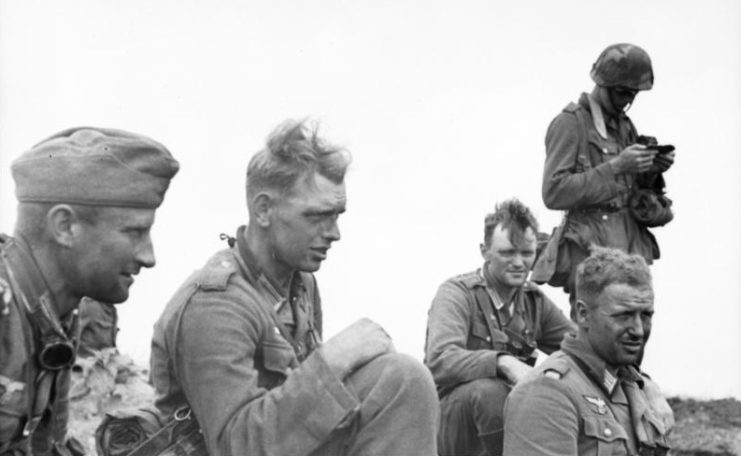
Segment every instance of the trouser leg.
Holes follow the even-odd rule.
[[[440,456],[457,456],[502,455],[504,420],[504,404],[510,388],[503,380],[487,378],[472,381],[461,385],[444,397],[441,402],[441,417],[440,430],[438,434],[438,447]]]
[[[439,421],[439,403],[431,374],[420,362],[407,355],[394,353],[378,357],[353,373],[345,380],[345,386],[357,396],[360,402],[359,411],[348,428],[335,431],[327,443],[315,451],[312,455],[341,455],[364,456],[376,455],[393,456],[428,456],[436,454],[436,434]]]

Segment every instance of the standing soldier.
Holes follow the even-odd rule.
[[[577,103],[570,103],[550,124],[546,137],[546,157],[542,188],[544,203],[550,209],[567,211],[562,224],[554,233],[544,253],[535,265],[533,281],[563,287],[570,296],[573,317],[575,269],[588,254],[591,245],[606,246],[641,255],[649,264],[660,256],[656,240],[648,228],[662,225],[671,220],[670,201],[663,194],[664,181],[662,175],[674,163],[673,147],[657,146],[655,138],[640,137],[631,121],[625,113],[639,91],[652,89],[654,76],[650,59],[646,52],[638,46],[623,43],[607,46],[594,64],[590,74],[596,85],[590,93],[583,93]]]
[[[166,190],[179,165],[166,148],[149,138],[118,130],[94,128],[75,128],[60,132],[35,146],[13,162],[12,171],[19,203],[14,237],[0,235],[0,455],[44,455],[65,456],[79,453],[79,449],[66,440],[70,367],[74,362],[78,332],[77,307],[84,296],[105,302],[118,303],[126,300],[135,275],[144,267],[153,267],[155,262],[150,233],[156,209],[162,202]]]

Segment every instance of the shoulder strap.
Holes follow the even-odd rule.
[[[587,138],[588,134],[588,122],[583,107],[577,105],[576,109],[573,111],[577,119],[578,125],[579,126],[578,131],[579,141],[578,150],[576,158],[576,162],[579,162],[580,158],[585,171],[591,168],[591,161],[588,152],[588,142]]]

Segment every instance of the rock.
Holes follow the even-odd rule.
[[[137,365],[128,357],[119,353],[114,347],[95,352],[91,357],[78,359],[73,369],[70,393],[70,436],[75,437],[85,446],[87,455],[96,455],[94,436],[94,432],[106,413],[123,408],[138,408],[150,406],[153,402],[154,394],[152,386],[148,383],[149,371]]]

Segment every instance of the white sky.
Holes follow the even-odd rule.
[[[348,180],[349,209],[341,219],[343,239],[335,245],[318,275],[324,306],[326,338],[361,316],[369,316],[386,326],[398,349],[422,358],[427,308],[439,284],[448,277],[479,267],[483,216],[500,200],[517,195],[537,213],[545,232],[558,223],[561,214],[545,209],[540,197],[545,131],[550,120],[570,101],[592,86],[587,72],[605,45],[627,41],[642,45],[652,56],[656,77],[654,90],[639,94],[630,114],[640,131],[677,146],[677,162],[666,178],[677,216],[669,226],[655,230],[663,255],[654,267],[657,313],[644,367],[669,393],[705,397],[741,396],[741,235],[740,176],[741,166],[741,3],[734,1],[458,1],[276,1],[266,2],[228,1],[0,0],[0,231],[11,233],[16,213],[9,167],[13,158],[47,136],[69,126],[90,125],[122,128],[151,136],[167,145],[182,164],[153,227],[158,266],[139,275],[128,302],[120,307],[120,349],[142,361],[147,361],[152,324],[177,286],[214,251],[224,246],[217,236],[247,222],[243,186],[245,164],[275,125],[287,118],[314,117],[323,123],[326,138],[349,147],[355,159]],[[565,309],[568,301],[562,291],[549,289],[549,295]]]

